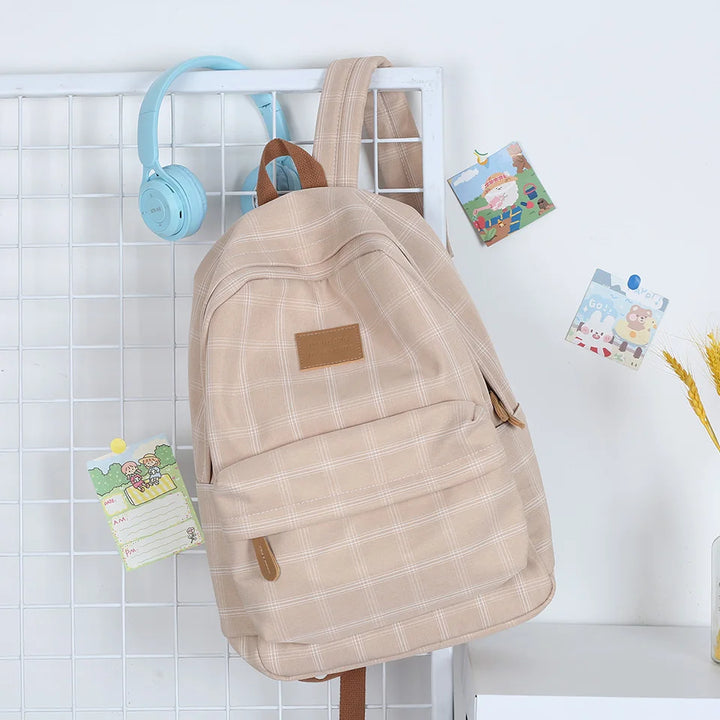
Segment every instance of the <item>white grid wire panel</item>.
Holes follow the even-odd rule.
[[[137,158],[136,119],[142,97],[155,73],[0,76],[0,720],[21,718],[105,720],[225,719],[294,720],[337,716],[338,684],[277,683],[257,673],[234,653],[220,633],[204,549],[192,550],[126,574],[85,470],[86,461],[106,452],[109,440],[119,435],[132,442],[162,431],[169,435],[191,495],[195,495],[186,382],[187,335],[194,269],[211,244],[238,216],[243,178],[255,167],[267,137],[247,93],[269,91],[286,111],[293,141],[310,148],[324,70],[192,72],[177,81],[160,114],[160,161],[185,164],[199,176],[208,193],[208,214],[199,234],[174,244],[158,239],[143,226],[136,204],[141,169]],[[448,720],[452,711],[449,650],[368,669],[368,720]],[[423,143],[424,187],[425,216],[441,238],[445,233],[440,70],[392,67],[375,72],[372,88],[409,90],[419,126]],[[360,183],[376,192],[393,192],[377,184],[377,136],[363,140],[373,146]]]

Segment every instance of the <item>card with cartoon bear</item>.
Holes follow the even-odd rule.
[[[476,153],[477,163],[447,180],[481,240],[487,245],[493,245],[510,234],[526,226],[554,209],[550,196],[544,188],[518,142],[513,142],[490,156]]]
[[[626,280],[597,268],[565,339],[577,346],[595,354],[637,370],[644,359],[669,303],[668,299],[641,286],[639,276],[631,276]]]
[[[167,437],[160,435],[135,444],[118,453],[114,452],[88,462],[87,467],[113,536],[127,569],[134,569],[204,542],[203,533]]]

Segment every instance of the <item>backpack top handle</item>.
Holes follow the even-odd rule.
[[[327,187],[328,185],[322,165],[303,149],[296,145],[280,138],[276,138],[270,141],[265,147],[261,159],[258,172],[257,191],[258,207],[279,197],[278,193],[267,172],[267,165],[272,161],[280,157],[289,156],[295,164],[302,189],[321,187]]]

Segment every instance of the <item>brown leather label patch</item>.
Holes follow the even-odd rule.
[[[310,332],[296,333],[295,337],[301,370],[324,367],[354,361],[364,358],[363,353],[360,333],[358,324],[342,326]]]

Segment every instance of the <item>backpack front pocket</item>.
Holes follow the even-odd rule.
[[[488,410],[468,400],[443,402],[370,422],[300,440],[240,461],[221,471],[205,495],[222,532],[223,564],[213,570],[236,588],[244,616],[251,619],[258,636],[266,642],[323,643],[388,625],[442,607],[453,605],[503,583],[526,566],[528,550],[527,529],[522,504]],[[280,576],[273,582],[264,578],[256,561],[252,540],[265,537],[280,567]]]

